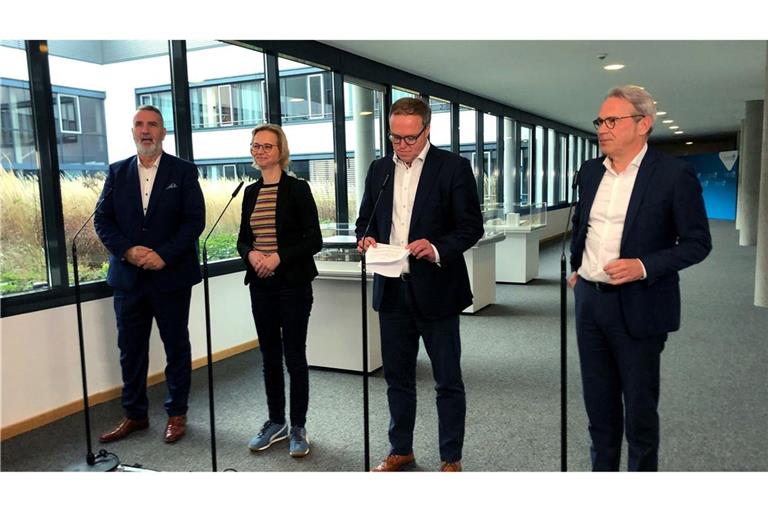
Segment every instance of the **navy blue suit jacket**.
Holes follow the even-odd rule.
[[[678,271],[703,260],[711,250],[711,238],[700,184],[691,165],[668,156],[649,147],[641,163],[628,206],[620,247],[620,258],[640,258],[648,274],[646,279],[625,284],[619,290],[621,306],[628,332],[635,337],[645,337],[663,334],[679,329],[681,308]],[[584,162],[578,176],[579,200],[574,211],[571,245],[571,267],[574,272],[580,267],[585,246],[591,208],[605,169],[602,157]]]
[[[409,261],[413,294],[419,311],[426,319],[436,319],[458,314],[472,302],[471,288],[463,253],[474,245],[483,235],[483,223],[474,177],[468,160],[452,153],[431,146],[426,156],[415,197],[409,232],[408,242],[427,238],[437,249],[440,256],[440,265],[410,256]],[[368,171],[356,229],[358,239],[362,236],[369,221],[371,225],[368,234],[378,242],[389,243],[392,219],[394,176],[394,162],[389,155],[372,163]],[[373,308],[378,311],[382,301],[386,279],[379,275],[374,275]],[[373,207],[386,175],[390,175],[375,213]]]
[[[94,222],[97,234],[110,253],[107,283],[114,288],[130,292],[135,286],[140,269],[122,258],[126,250],[138,244],[154,249],[167,265],[160,271],[147,271],[156,290],[168,291],[191,286],[201,281],[198,253],[198,238],[205,227],[205,203],[198,179],[198,172],[194,163],[163,153],[159,163],[146,215],[143,211],[136,156],[111,164],[102,194],[103,201],[97,211]]]

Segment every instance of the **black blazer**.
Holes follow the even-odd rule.
[[[290,286],[311,282],[318,273],[313,256],[322,249],[322,237],[320,229],[317,208],[308,183],[283,172],[279,180],[276,210],[276,231],[280,263],[275,270],[275,274],[282,277]],[[259,178],[256,182],[250,185],[245,189],[242,207],[241,222],[237,244],[237,249],[246,266],[245,285],[258,278],[248,260],[248,254],[253,248],[254,237],[250,227],[250,217],[254,209],[259,192],[263,184],[263,179]]]
[[[420,312],[428,319],[436,319],[459,313],[472,303],[472,296],[469,279],[463,253],[474,245],[483,236],[483,223],[474,176],[469,161],[452,153],[431,146],[426,156],[416,193],[409,232],[409,242],[420,239],[428,239],[437,249],[440,256],[440,265],[410,256],[409,261],[413,294]],[[394,163],[390,155],[373,162],[368,171],[356,229],[358,239],[362,236],[369,221],[371,225],[368,235],[378,242],[389,243],[392,219],[394,175]],[[378,311],[382,301],[386,279],[379,275],[374,276],[373,307]],[[387,174],[390,176],[383,191],[377,210],[373,212],[374,203]]]
[[[678,271],[703,260],[711,250],[711,238],[700,184],[691,165],[682,161],[668,156],[649,147],[640,167],[629,201],[620,248],[620,258],[640,258],[648,274],[646,279],[625,284],[619,290],[622,309],[629,333],[637,338],[667,333],[679,329],[681,308]],[[590,211],[599,185],[604,173],[603,158],[586,161],[579,170],[579,201],[574,210],[571,246],[571,267],[574,272],[580,267],[585,246]]]
[[[198,253],[198,238],[205,227],[205,203],[198,179],[198,170],[192,163],[164,153],[160,160],[146,215],[143,211],[136,156],[111,164],[102,194],[103,201],[96,212],[94,223],[97,234],[110,253],[107,283],[114,288],[129,292],[135,285],[140,269],[124,260],[123,255],[128,248],[137,245],[146,246],[156,251],[167,265],[160,271],[146,271],[158,291],[169,291],[193,285],[201,281]]]

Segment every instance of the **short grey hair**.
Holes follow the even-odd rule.
[[[652,132],[656,117],[656,106],[653,97],[642,87],[635,85],[626,85],[612,88],[607,94],[605,99],[613,97],[623,99],[631,103],[636,111],[638,113],[651,118],[651,125],[648,134]]]
[[[161,127],[164,127],[164,120],[163,115],[160,109],[157,107],[153,105],[142,105],[137,108],[136,113],[140,111],[150,111],[155,113],[160,117],[161,121]]]

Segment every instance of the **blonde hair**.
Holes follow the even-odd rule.
[[[268,131],[276,135],[278,141],[277,146],[280,152],[279,165],[282,170],[286,170],[290,160],[290,153],[287,138],[282,128],[278,125],[269,123],[265,123],[257,126],[252,130],[251,141],[252,142],[255,135],[261,131]],[[251,165],[255,168],[257,168],[255,162]]]

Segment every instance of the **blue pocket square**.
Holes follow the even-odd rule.
[[[176,183],[172,183],[168,185],[165,190],[168,190],[178,188],[178,187]]]

